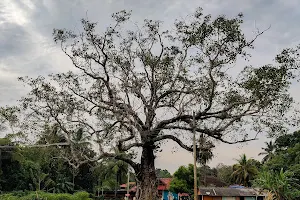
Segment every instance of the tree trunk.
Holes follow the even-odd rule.
[[[156,180],[155,166],[154,162],[155,158],[153,150],[153,148],[149,147],[144,147],[142,153],[141,160],[141,164],[137,173],[137,184],[136,199],[139,200],[154,200],[158,199],[158,196]]]
[[[118,174],[116,172],[116,178],[115,176],[116,179],[115,190],[114,193],[115,191],[114,195],[116,196],[114,196],[116,200],[117,195],[117,191],[118,179]]]
[[[74,192],[75,190],[75,173],[73,171],[72,176],[72,184],[73,182],[72,188]]]

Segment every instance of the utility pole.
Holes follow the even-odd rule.
[[[197,173],[196,158],[196,139],[195,126],[196,128],[195,119],[195,112],[193,112],[193,150],[194,166],[194,200],[195,200],[199,199],[196,197],[198,196],[197,191]]]
[[[201,180],[201,166],[202,168],[201,160],[202,162],[201,149],[202,147],[200,142],[201,138],[199,140],[199,154],[198,152],[199,157],[198,160],[199,158],[198,163],[200,163],[199,174],[198,181],[199,179],[199,190],[200,192]]]
[[[130,166],[128,163],[127,181],[127,193],[125,199],[128,200],[129,200],[129,195],[130,197],[129,193],[130,185],[129,187],[130,175]],[[130,117],[128,111],[126,111],[126,114],[129,120],[129,118]]]
[[[129,198],[129,188],[130,174],[130,170],[129,172],[130,167],[128,164],[128,168],[127,179],[127,195],[126,199],[128,200]]]

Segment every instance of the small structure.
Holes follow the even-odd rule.
[[[179,194],[169,191],[171,180],[172,182],[172,178],[161,178],[157,179],[158,183],[157,185],[158,194],[161,200],[174,200],[185,199],[183,198],[187,196],[187,194],[181,194],[181,196],[179,196]],[[136,187],[135,182],[130,182],[130,189],[129,191],[130,195],[129,199],[133,199],[133,198],[135,195],[136,191]],[[122,184],[121,186],[120,184],[121,190],[125,191],[127,187],[127,184]]]
[[[265,193],[257,189],[250,188],[234,187],[229,188],[213,187],[207,187],[203,188],[199,188],[199,200],[264,200],[266,195]]]
[[[172,178],[159,178],[158,181],[159,181],[158,184],[158,193],[162,200],[176,200],[180,199],[178,198],[178,194],[174,193],[170,191],[169,191],[171,180],[172,182]]]

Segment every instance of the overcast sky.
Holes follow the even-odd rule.
[[[80,26],[80,18],[87,17],[93,21],[98,22],[99,30],[103,29],[109,24],[110,14],[124,9],[134,11],[130,21],[139,23],[144,19],[158,19],[164,22],[164,26],[171,26],[176,18],[183,18],[195,11],[197,7],[201,6],[206,14],[236,16],[239,12],[243,12],[245,16],[245,21],[243,28],[247,36],[252,37],[257,28],[261,30],[265,29],[272,25],[270,29],[256,41],[250,64],[258,66],[272,62],[275,55],[286,47],[292,47],[300,43],[300,28],[298,22],[300,18],[300,1],[296,0],[0,0],[0,106],[14,104],[26,91],[22,84],[16,81],[18,76],[31,76],[46,75],[53,72],[62,72],[70,69],[71,64],[54,43],[52,39],[52,28],[66,28],[74,30]],[[233,164],[238,155],[245,153],[250,157],[257,158],[263,144],[267,139],[262,135],[259,141],[241,145],[230,145],[218,144],[215,153],[215,158],[209,165],[214,166],[220,163]],[[157,167],[165,168],[173,173],[178,167],[192,162],[192,155],[180,149],[173,143],[167,143],[163,152],[159,154],[156,163]],[[300,99],[296,94],[298,85],[294,84],[291,91],[296,99]]]

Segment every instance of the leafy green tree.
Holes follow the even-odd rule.
[[[217,174],[218,172],[216,168],[211,168],[210,166],[206,165],[198,167],[199,173],[202,174],[203,174],[205,170],[205,174],[209,176],[213,176],[217,177]]]
[[[296,131],[291,134],[287,134],[279,136],[275,141],[276,149],[277,152],[286,150],[291,147],[295,146],[296,144],[300,143],[300,131]]]
[[[234,183],[233,180],[232,174],[233,172],[233,167],[228,165],[225,165],[221,163],[222,164],[218,164],[216,168],[217,172],[217,176],[221,181],[225,182],[228,186]]]
[[[171,178],[172,176],[168,170],[164,169],[157,168],[156,171],[156,176],[159,178]]]
[[[202,165],[199,167],[197,167],[197,174],[198,172],[197,178],[199,179],[198,184],[201,186],[208,186],[208,184],[213,184],[223,182],[217,176],[217,170],[215,168],[211,168],[207,165]],[[207,178],[209,179],[207,182]]]
[[[192,151],[191,142],[183,137],[190,136],[193,129],[198,135],[204,134],[223,142],[231,144],[253,140],[243,131],[244,125],[259,133],[261,129],[273,133],[285,131],[286,123],[292,123],[292,120],[286,117],[293,102],[288,92],[291,81],[294,77],[293,70],[297,65],[291,56],[297,57],[291,49],[286,50],[276,57],[276,64],[252,67],[239,65],[236,70],[234,63],[241,58],[249,59],[248,50],[253,48],[254,40],[264,32],[258,32],[253,39],[247,39],[241,29],[243,15],[239,13],[236,17],[228,18],[223,15],[213,18],[209,15],[205,16],[199,7],[189,20],[176,20],[175,28],[164,31],[159,21],[146,20],[142,27],[126,31],[120,27],[130,19],[130,13],[122,11],[112,15],[114,22],[100,35],[96,33],[96,23],[82,19],[82,32],[78,34],[64,29],[55,29],[53,33],[54,40],[74,65],[74,70],[66,73],[55,74],[48,78],[40,77],[33,79],[22,78],[32,89],[22,102],[25,108],[35,111],[27,121],[35,125],[35,130],[29,130],[31,134],[39,130],[44,119],[58,124],[68,140],[69,146],[73,144],[70,139],[80,127],[85,133],[93,136],[99,148],[99,154],[95,159],[110,157],[124,161],[131,165],[137,175],[137,199],[149,200],[155,199],[157,195],[155,167],[156,152],[163,140],[172,140],[188,151]],[[126,154],[140,148],[141,154],[140,164]],[[71,151],[75,161],[81,160],[82,156]],[[119,149],[118,153],[109,150],[112,145]],[[191,127],[194,111],[196,127]],[[235,71],[237,75],[233,77],[231,71]]]
[[[170,186],[172,191],[181,192],[185,192],[192,193],[192,191],[194,187],[194,180],[193,171],[194,169],[192,164],[187,165],[189,166],[181,166],[177,169],[173,175],[173,179]]]
[[[172,191],[177,192],[186,192],[191,194],[193,193],[194,183],[194,176],[193,171],[194,169],[192,164],[187,165],[189,166],[181,166],[177,169],[173,175],[173,178],[170,186]],[[220,184],[220,182],[223,186],[224,184],[217,176],[217,170],[215,169],[211,169],[209,166],[206,165],[199,167],[197,169],[197,177],[201,177],[199,182],[198,183],[199,187],[201,185],[207,186],[208,184],[206,181],[206,177],[209,178],[209,184]],[[203,176],[204,173],[207,176]],[[201,174],[202,176],[199,175]]]
[[[267,162],[266,161],[265,166],[268,170],[273,171],[279,173],[282,168],[285,171],[289,171],[293,173],[294,178],[297,178],[295,179],[300,180],[300,163],[299,165],[300,158],[299,154],[300,150],[300,143],[296,144],[296,145],[285,150],[282,150],[274,155],[274,157]],[[300,184],[300,181],[297,181],[297,184]]]
[[[190,193],[191,191],[191,190],[187,185],[187,181],[185,180],[179,179],[176,177],[175,177],[170,184],[170,191],[177,193]]]
[[[232,178],[236,181],[234,182],[238,184],[242,184],[245,186],[250,186],[251,184],[251,182],[250,181],[254,179],[255,175],[257,175],[258,171],[256,164],[256,162],[252,159],[247,159],[246,155],[244,154],[240,156],[240,159],[237,159],[238,164],[233,165],[233,169]]]
[[[259,187],[263,189],[266,189],[273,193],[277,200],[294,200],[299,199],[300,195],[300,188],[298,184],[296,184],[297,180],[293,177],[293,173],[289,171],[285,171],[285,173],[282,168],[279,172],[267,171],[264,170],[259,173],[257,177],[254,181],[254,185]]]
[[[83,190],[91,192],[93,191],[93,187],[97,184],[97,179],[94,175],[92,169],[98,164],[95,162],[87,162],[83,164],[78,168],[78,172],[73,185],[72,180],[72,169],[67,161],[61,157],[62,152],[67,153],[71,150],[69,146],[57,146],[56,144],[66,143],[67,140],[59,128],[55,124],[54,126],[46,125],[41,133],[39,138],[36,144],[24,146],[15,142],[11,142],[10,138],[4,138],[0,139],[0,146],[11,147],[10,149],[6,148],[1,150],[1,164],[2,162],[0,178],[0,190],[6,192],[16,190],[41,190],[55,192],[74,192],[74,190]],[[83,151],[84,140],[80,136],[77,138],[72,138],[72,140],[80,142],[74,142],[74,149],[78,151],[82,149]],[[84,151],[89,151],[89,146],[86,144]],[[109,178],[115,180],[116,176]],[[85,156],[93,154],[85,153]],[[79,147],[75,146],[79,143]],[[7,182],[11,182],[11,184],[7,184]],[[114,187],[117,185],[115,182]]]
[[[39,148],[21,147],[23,148],[18,148],[14,155],[13,159],[20,164],[20,171],[22,172],[22,176],[21,180],[23,179],[27,187],[23,188],[22,189],[38,191],[41,190],[47,191],[48,190],[55,184],[50,175],[51,170],[48,170],[52,167],[50,165],[51,161],[50,152],[43,148]]]
[[[264,151],[258,154],[260,155],[264,155],[263,160],[262,158],[262,163],[264,163],[269,160],[274,156],[274,153],[276,148],[275,144],[271,141],[269,142],[265,142],[266,146],[265,148],[262,148]]]

